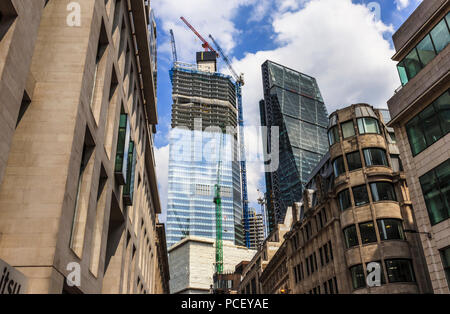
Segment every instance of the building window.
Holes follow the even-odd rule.
[[[351,137],[355,135],[355,131],[353,123],[353,121],[349,121],[341,124],[342,132],[344,140],[346,138],[347,138]]]
[[[323,250],[321,246],[319,249],[320,260],[322,268],[325,264],[324,265]]]
[[[119,130],[118,135],[116,156],[115,163],[115,172],[117,181],[121,185],[126,185],[126,174],[128,157],[130,130],[130,125],[129,120],[127,114],[122,111],[119,122]]]
[[[351,207],[350,193],[348,189],[345,189],[338,194],[338,198],[340,210],[343,211]]]
[[[360,265],[356,265],[350,268],[350,269],[352,280],[353,289],[357,289],[362,288],[366,286],[366,279],[364,273],[363,265],[361,263]]]
[[[343,159],[343,156],[339,156],[333,161],[333,165],[335,177],[337,177],[342,174],[345,173],[345,167]]]
[[[385,150],[378,148],[369,148],[363,150],[366,166],[388,166],[388,164]]]
[[[371,118],[365,117],[367,118],[361,118],[357,119],[358,123],[359,134],[380,134],[380,130],[379,125],[377,119]]]
[[[346,243],[346,247],[349,248],[356,246],[359,244],[357,235],[356,226],[354,225],[348,227],[343,230]]]
[[[388,277],[390,283],[403,282],[414,282],[415,280],[413,268],[410,260],[404,259],[395,259],[391,260],[385,260]]]
[[[348,167],[350,172],[351,171],[356,170],[362,168],[362,165],[359,151],[355,151],[357,152],[350,153],[346,155],[347,159]]]
[[[373,182],[375,183],[370,183],[371,193],[372,191],[372,197],[374,202],[383,201],[397,201],[397,200],[394,188],[392,183],[388,182]]]
[[[450,158],[448,160],[429,172],[419,178],[428,212],[431,224],[435,225],[450,218]]]
[[[330,254],[330,259],[332,260],[334,259],[333,254],[332,244],[331,239],[328,243]]]
[[[431,104],[407,123],[405,127],[413,156],[415,156],[433,144],[448,133],[450,130],[450,95],[448,90]]]
[[[330,146],[331,146],[336,143],[340,142],[339,131],[337,126],[334,126],[329,130],[328,135]]]
[[[369,203],[369,199],[366,187],[365,185],[360,185],[362,186],[357,186],[352,188],[353,196],[354,196],[355,206],[361,206]]]
[[[360,223],[359,226],[361,236],[362,244],[372,243],[377,241],[375,229],[374,224],[373,222],[368,222],[364,223]]]
[[[394,172],[398,172],[403,171],[403,169],[400,157],[399,155],[390,155],[391,162],[392,168],[392,169]]]
[[[450,32],[445,20],[444,19],[438,23],[430,33],[431,36],[437,53],[440,53],[447,45],[450,41]]]
[[[426,65],[434,59],[436,55],[431,38],[428,34],[417,46],[417,51],[421,61],[424,67]]]
[[[127,171],[126,185],[124,187],[123,192],[124,204],[130,207],[133,203],[134,189],[135,174],[136,158],[136,152],[135,145],[133,141],[130,141],[129,146],[128,154]]]
[[[450,287],[450,247],[447,248],[440,251],[441,255],[442,262],[447,279],[448,284]]]
[[[402,225],[402,221],[397,219],[378,219],[377,222],[381,240],[404,240],[404,234]]]
[[[449,26],[443,18],[433,29],[430,33],[426,35],[422,41],[415,47],[411,51],[397,66],[402,85],[404,85],[415,76],[445,48],[450,41],[450,37]]]

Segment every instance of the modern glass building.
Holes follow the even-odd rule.
[[[230,240],[239,245],[244,245],[244,232],[242,224],[242,212],[240,167],[237,155],[237,134],[223,134],[219,128],[230,127],[236,127],[237,123],[236,94],[235,86],[230,77],[215,72],[215,65],[208,67],[209,55],[201,56],[197,62],[199,68],[176,63],[171,72],[173,88],[172,129],[170,136],[170,148],[167,216],[166,227],[168,248],[188,236],[199,236],[214,239],[216,235],[216,210],[213,201],[218,176],[219,154],[221,158],[221,170],[220,181],[222,204],[222,210],[223,240]],[[216,127],[216,131],[207,128]],[[207,58],[204,63],[201,58]]]
[[[260,102],[261,125],[268,127],[268,144],[273,135],[269,127],[279,126],[279,166],[277,170],[272,172],[266,172],[266,195],[267,203],[266,207],[270,232],[275,224],[283,221],[287,207],[300,200],[302,194],[303,186],[308,180],[311,172],[328,149],[327,135],[328,119],[328,113],[315,78],[267,60],[262,66],[264,94],[264,100]],[[265,145],[265,155],[270,154],[270,145]]]

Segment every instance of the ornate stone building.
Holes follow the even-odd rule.
[[[0,258],[24,274],[28,282],[26,293],[168,293],[168,268],[164,226],[158,223],[158,215],[161,211],[156,179],[153,149],[153,136],[157,122],[156,99],[156,26],[148,0],[79,0],[75,2],[55,0],[2,0],[0,6]]]
[[[420,240],[413,216],[408,190],[391,129],[386,127],[381,112],[366,104],[357,104],[334,112],[330,117],[329,134],[330,148],[329,152],[316,167],[305,187],[302,200],[296,207],[299,212],[299,218],[285,237],[287,244],[287,266],[289,273],[291,293],[329,294],[340,293],[429,293],[431,290]],[[378,270],[380,282],[367,281],[374,269]]]

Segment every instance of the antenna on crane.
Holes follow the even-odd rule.
[[[236,82],[236,91],[238,103],[238,111],[239,129],[240,143],[241,169],[242,191],[243,212],[244,216],[244,221],[245,243],[246,247],[250,248],[250,232],[249,219],[248,202],[247,181],[247,177],[245,155],[245,146],[243,130],[244,125],[242,103],[242,86],[244,85],[244,81],[243,74],[238,76],[236,72],[233,68],[228,58],[225,54],[222,49],[211,35],[209,36],[224,60],[231,72]]]
[[[173,60],[174,63],[178,62],[176,47],[174,34],[172,29],[170,29],[171,41],[172,50]]]
[[[213,49],[210,45],[197,31],[184,17],[180,17],[180,18],[194,33],[202,42],[202,47],[207,51],[209,50],[215,53],[218,58],[219,56],[219,55],[216,50]]]

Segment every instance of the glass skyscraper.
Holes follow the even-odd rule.
[[[270,132],[270,127],[279,126],[279,166],[277,170],[272,172],[266,172],[266,195],[267,203],[266,207],[269,227],[271,231],[275,224],[283,221],[287,207],[300,200],[302,196],[303,184],[307,183],[310,173],[328,150],[327,130],[328,124],[328,113],[315,78],[267,60],[262,66],[264,98],[260,103],[261,124],[268,127],[268,140],[275,135]],[[265,145],[265,154],[270,153],[269,149],[270,145]]]
[[[216,235],[216,210],[213,201],[218,175],[218,156],[221,155],[221,186],[223,240],[229,240],[239,245],[244,245],[244,232],[242,224],[242,211],[240,165],[237,156],[237,134],[223,134],[220,128],[237,127],[236,88],[231,78],[216,72],[215,59],[206,52],[197,57],[198,67],[176,63],[170,74],[173,86],[172,129],[170,136],[167,219],[166,223],[167,243],[169,247],[188,236],[199,236],[214,239]],[[210,127],[219,128],[211,131]]]

